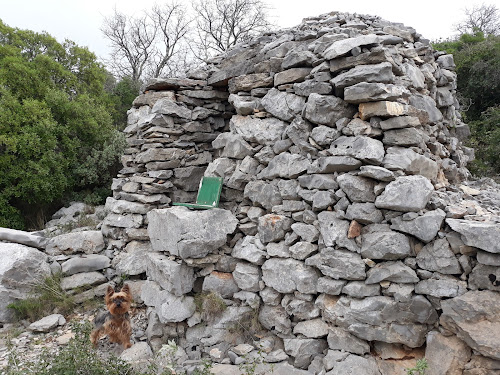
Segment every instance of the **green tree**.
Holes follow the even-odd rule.
[[[112,96],[104,90],[104,85],[108,75],[93,53],[68,41],[61,44],[48,34],[16,29],[7,26],[0,21],[0,226],[17,228],[32,227],[73,192],[84,191],[93,191],[109,185],[112,171],[124,146],[124,140],[115,127],[111,114],[115,109],[115,102]]]

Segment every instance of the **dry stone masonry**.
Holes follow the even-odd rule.
[[[212,360],[238,364],[243,359],[234,346],[245,341],[261,348],[266,363],[290,362],[298,373],[343,375],[351,373],[384,375],[401,374],[425,354],[429,364],[428,374],[497,374],[500,370],[500,193],[492,182],[464,183],[470,175],[466,167],[474,152],[461,144],[470,131],[461,120],[456,93],[456,75],[452,56],[436,51],[414,29],[376,17],[335,12],[307,19],[295,28],[265,34],[238,46],[181,79],[155,79],[146,85],[128,113],[127,143],[122,169],[113,183],[113,197],[108,198],[101,232],[55,236],[45,251],[62,264],[64,289],[77,288],[83,281],[97,285],[98,295],[113,278],[124,274],[135,280],[138,298],[149,307],[148,342],[155,348],[168,338],[176,338],[190,360],[209,355]],[[172,202],[195,202],[201,176],[224,177],[220,208],[204,211],[171,206]],[[202,292],[215,292],[228,307],[219,314],[208,318],[197,309],[195,297]],[[252,343],[248,334],[256,320],[267,332]],[[66,256],[71,246],[78,246],[81,256]]]

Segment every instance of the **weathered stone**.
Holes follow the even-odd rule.
[[[279,72],[274,75],[274,87],[281,85],[289,83],[301,82],[304,81],[305,77],[309,75],[311,68],[292,68]]]
[[[318,250],[318,246],[314,244],[307,242],[297,242],[297,243],[291,246],[290,245],[289,252],[291,257],[295,259],[301,260],[305,259]]]
[[[425,141],[425,137],[423,133],[419,130],[415,128],[404,128],[400,129],[388,130],[384,132],[384,136],[382,141],[385,145],[396,146],[421,146]]]
[[[390,83],[394,82],[394,76],[392,72],[392,65],[388,62],[382,62],[382,63],[370,65],[359,65],[348,71],[340,74],[334,78],[329,82],[337,89],[341,89],[346,87],[355,85],[362,82],[371,83]]]
[[[227,235],[233,233],[236,228],[238,221],[234,215],[229,211],[216,208],[210,210],[196,211],[191,211],[184,207],[174,207],[166,209],[153,210],[148,213],[148,231],[154,251],[166,251],[171,254],[185,258],[201,258],[216,250],[226,243]],[[206,223],[210,223],[209,227]]]
[[[340,156],[345,155],[350,156],[370,164],[381,164],[385,153],[382,142],[372,138],[362,136],[350,137],[346,137],[342,136],[333,142],[329,150],[329,153],[335,156]]]
[[[374,192],[374,188],[376,183],[374,180],[363,177],[356,176],[348,174],[343,174],[338,177],[337,181],[341,189],[345,192],[349,199],[353,202],[374,202],[376,197]]]
[[[418,253],[416,258],[418,266],[423,269],[430,271],[435,271],[444,274],[461,274],[461,268],[459,263],[451,249],[447,240],[443,238],[430,243],[423,247],[422,250]]]
[[[204,278],[203,283],[202,290],[212,292],[218,293],[222,298],[232,298],[234,294],[238,292],[240,289],[236,283],[231,273],[226,273],[214,271],[209,274],[211,275]]]
[[[292,293],[295,291],[299,291],[300,293],[311,294],[316,293],[316,283],[319,277],[318,273],[314,268],[307,266],[302,262],[294,259],[284,259],[274,258],[266,261],[262,267],[262,278],[266,285],[281,293]]]
[[[380,285],[376,284],[371,285],[367,285],[364,281],[351,281],[346,284],[342,289],[342,293],[347,295],[351,297],[360,298],[375,296],[380,295]]]
[[[392,170],[402,170],[406,172],[406,174],[421,175],[431,180],[436,180],[438,174],[439,168],[436,162],[407,148],[395,147],[389,147],[383,161],[385,168]]]
[[[111,213],[113,214],[108,214],[103,222],[104,225],[121,228],[138,228],[142,226],[143,220],[143,216],[139,214],[130,214],[120,215]],[[78,234],[83,238],[79,241],[86,241],[84,242],[88,247],[90,244],[87,238],[90,236],[94,237],[98,242],[99,246],[101,244],[98,233],[78,232],[76,233],[70,233],[66,235],[69,236],[70,234],[74,235],[72,239],[75,240],[74,244],[78,244],[77,235]],[[93,252],[98,252],[98,250],[93,248],[86,251],[82,249],[81,251],[88,253]],[[70,247],[67,247],[68,251],[70,251]]]
[[[384,130],[398,129],[418,126],[420,125],[420,121],[418,117],[406,116],[397,116],[399,117],[394,117],[384,120],[380,122],[380,127]]]
[[[391,231],[384,231],[380,232],[376,232],[364,234],[361,237],[362,244],[361,251],[361,255],[366,258],[373,259],[393,260],[400,259],[404,259],[407,257],[412,255],[412,251],[410,247],[410,243],[407,237],[403,234]]]
[[[422,176],[403,176],[398,178],[394,181],[389,183],[382,194],[375,199],[375,206],[378,208],[383,208],[398,211],[408,212],[413,211],[418,211],[425,208],[429,200],[434,189],[428,179]]]
[[[294,358],[293,366],[300,368],[307,368],[315,356],[322,353],[328,346],[326,340],[318,339],[297,339],[285,339],[283,340],[285,352]]]
[[[335,280],[328,277],[322,277],[318,279],[317,289],[318,293],[323,293],[331,295],[340,295],[344,286],[345,284],[346,286],[346,281],[340,280]]]
[[[332,87],[330,83],[326,82],[320,82],[313,80],[307,80],[300,83],[294,83],[293,87],[295,94],[306,97],[313,93],[316,93],[322,95],[326,95],[331,93]]]
[[[229,126],[232,133],[241,135],[247,142],[254,142],[271,145],[280,139],[287,126],[287,123],[275,118],[267,118],[265,119],[253,118],[249,116],[242,116],[236,115],[231,118]]]
[[[101,284],[107,281],[107,279],[101,273],[93,271],[95,272],[88,272],[75,274],[68,277],[64,277],[61,281],[61,289],[66,290],[74,289],[85,286],[91,286]]]
[[[147,275],[149,279],[158,283],[163,289],[172,294],[177,296],[181,296],[191,291],[195,280],[193,268],[188,266],[185,264],[180,264],[172,260],[169,260],[165,255],[158,253],[146,253],[147,265]]]
[[[263,327],[269,330],[275,330],[281,333],[286,334],[291,334],[291,326],[292,324],[285,310],[282,306],[275,306],[265,305],[260,309],[259,316],[259,321]]]
[[[45,249],[48,239],[43,236],[23,231],[6,228],[0,228],[0,241],[4,241],[14,243],[22,244],[27,246],[41,249]]]
[[[126,249],[113,258],[112,265],[118,273],[129,275],[138,275],[146,272],[147,266],[147,260],[146,253],[152,251],[150,242],[145,242],[132,241],[127,244]],[[149,237],[145,238],[149,240]]]
[[[431,241],[437,234],[447,213],[439,209],[436,210],[427,212],[423,215],[411,220],[405,220],[404,215],[392,219],[391,229],[410,234],[427,243]]]
[[[415,283],[419,281],[419,279],[416,274],[414,270],[409,267],[405,265],[400,261],[390,261],[384,262],[378,264],[374,267],[368,270],[367,275],[366,284],[374,284],[379,283],[382,281],[389,281],[399,283]]]
[[[261,279],[261,273],[259,267],[246,263],[237,263],[235,268],[233,272],[233,276],[236,283],[240,289],[247,291],[254,292],[258,292],[260,289],[259,282]]]
[[[84,255],[80,257],[75,257],[68,260],[61,264],[63,274],[69,276],[77,273],[95,271],[104,269],[110,266],[111,261],[107,256],[101,255],[90,254],[88,255]]]
[[[346,214],[346,218],[351,220],[355,220],[362,224],[367,224],[378,223],[382,222],[383,218],[382,212],[375,207],[374,203],[354,203],[350,205],[347,209]]]
[[[344,250],[335,250],[331,248],[326,248],[321,250],[319,254],[310,257],[305,261],[306,265],[316,267],[325,275],[337,280],[339,279],[352,280],[362,280],[366,278],[365,265],[360,255],[350,251]]]
[[[465,365],[470,359],[471,355],[471,349],[461,340],[454,336],[445,336],[436,331],[431,331],[427,336],[426,350],[425,355],[428,365],[428,369],[426,369],[426,373],[430,375],[446,375],[459,374],[463,373]]]
[[[311,171],[318,173],[326,173],[345,172],[358,169],[362,165],[361,161],[349,156],[330,156],[326,157],[320,157],[313,163],[311,167]]]
[[[437,123],[443,120],[443,116],[440,110],[436,107],[436,103],[431,97],[426,95],[414,94],[409,99],[409,104],[414,107],[421,110],[425,111],[428,115],[430,123]]]
[[[333,368],[328,374],[335,375],[348,375],[353,373],[353,371],[360,374],[367,375],[380,375],[378,367],[374,359],[372,358],[367,359],[356,355],[350,354],[346,359],[342,361],[335,364]]]
[[[274,242],[279,241],[285,238],[285,235],[290,228],[291,224],[291,220],[285,216],[272,214],[268,214],[258,218],[258,230],[260,241],[265,244],[270,242]]]
[[[436,279],[433,278],[419,281],[415,286],[415,293],[419,294],[423,294],[438,298],[449,297],[456,297],[463,294],[467,291],[467,283],[459,280],[450,276],[447,277],[443,275]]]
[[[267,254],[265,250],[265,247],[259,239],[259,238],[252,236],[247,236],[237,242],[231,254],[234,257],[238,259],[242,259],[254,264],[259,265],[263,263]]]
[[[250,181],[245,187],[244,194],[245,197],[250,199],[254,204],[256,203],[261,206],[270,211],[272,207],[278,205],[282,203],[282,199],[278,189],[275,185],[266,182],[261,180]]]
[[[376,83],[366,83],[369,81],[358,83],[349,87],[346,87],[344,91],[344,100],[349,103],[357,104],[366,102],[379,101],[394,101],[409,96],[409,92],[405,87],[390,84]],[[393,82],[394,78],[391,71],[389,66],[389,71],[387,71],[385,77],[388,82]],[[375,82],[381,82],[380,80]]]
[[[192,316],[195,312],[196,307],[194,302],[194,298],[190,296],[180,296],[172,294],[165,290],[161,290],[159,285],[156,283],[148,280],[142,289],[141,297],[146,305],[154,307],[161,323],[170,323],[181,322]]]
[[[323,57],[327,60],[332,60],[338,57],[346,54],[356,47],[371,45],[377,44],[381,42],[381,38],[374,34],[369,34],[341,40],[333,42],[323,53]]]
[[[495,291],[500,292],[500,268],[498,267],[479,264],[474,268],[469,276],[469,285],[471,289],[486,289]]]
[[[78,232],[63,234],[52,238],[49,242],[46,248],[46,252],[50,255],[69,254],[81,252],[88,254],[98,253],[103,250],[105,245],[103,236],[101,231],[87,231],[83,232]],[[141,220],[142,222],[142,215]]]
[[[329,190],[336,190],[338,187],[338,185],[333,174],[309,174],[303,175],[298,177],[298,181],[301,187],[312,190],[312,189]]]
[[[319,232],[315,227],[314,225],[310,225],[302,223],[295,223],[291,225],[291,228],[303,241],[312,243],[317,241],[319,237]]]
[[[500,224],[497,223],[481,222],[467,220],[453,219],[446,219],[446,223],[455,231],[461,234],[463,242],[467,245],[476,247],[491,253],[500,253]]]
[[[191,116],[192,112],[187,108],[177,104],[177,103],[172,100],[168,98],[163,98],[156,101],[156,102],[152,109],[152,113],[160,113],[166,115],[174,115],[178,117],[186,119],[191,120]]]
[[[65,324],[66,320],[63,315],[59,314],[52,314],[39,320],[32,323],[28,326],[28,329],[35,332],[48,332],[57,327]]]
[[[190,79],[182,78],[152,78],[147,81],[145,85],[141,89],[142,92],[150,90],[175,90],[181,87],[186,86],[190,87],[201,86],[206,86],[207,81],[203,80]]]
[[[477,259],[478,263],[485,265],[494,266],[500,267],[500,254],[495,254],[483,251],[478,251],[477,254]]]
[[[379,102],[360,103],[359,105],[360,119],[365,120],[369,119],[372,117],[390,117],[406,115],[408,112],[407,106],[397,102],[385,101],[377,101]]]
[[[330,206],[334,204],[336,200],[334,195],[333,192],[329,191],[317,191],[317,192],[313,194],[312,201],[312,209],[316,211],[319,211],[327,209]]]
[[[339,327],[329,327],[328,332],[328,344],[329,348],[335,350],[339,350],[361,355],[365,354],[370,352],[370,345],[365,341],[354,336],[343,328]]]
[[[321,125],[322,126],[317,126],[312,129],[311,133],[311,137],[314,142],[321,146],[329,146],[333,141],[339,137],[340,133],[339,131],[333,128],[327,126]]]
[[[334,96],[326,95],[321,95],[314,93],[309,95],[305,110],[305,118],[313,123],[326,125],[333,127],[338,120],[345,117],[350,118],[355,114],[355,107],[348,104],[341,99]]]
[[[296,154],[291,154],[287,152],[284,152],[274,157],[269,163],[268,166],[256,176],[261,179],[270,179],[278,177],[293,179],[306,172],[310,165],[310,161],[303,156]]]
[[[335,212],[323,211],[318,214],[318,218],[321,237],[320,240],[325,246],[329,247],[337,246],[346,248],[352,251],[357,252],[359,249],[354,240],[346,238],[350,222],[346,220],[342,220]]]
[[[494,333],[500,331],[500,317],[498,313],[498,307],[500,303],[500,295],[492,291],[469,291],[461,296],[441,301],[441,305],[443,310],[440,320],[441,325],[453,332],[469,346],[474,350],[485,356],[496,359],[500,359],[500,336]]]
[[[305,98],[294,94],[283,92],[273,88],[262,98],[261,103],[265,110],[281,120],[288,121],[290,122],[295,116],[301,113],[305,103]]]
[[[285,69],[302,66],[311,66],[312,62],[317,59],[314,53],[307,51],[290,51],[285,57],[282,63],[282,68]]]
[[[255,88],[264,87],[271,87],[273,84],[273,77],[271,77],[266,73],[256,73],[252,74],[248,74],[236,77],[229,80],[228,84],[229,92],[234,93],[241,91],[250,91]]]
[[[224,148],[220,156],[223,157],[239,159],[243,159],[247,156],[252,156],[254,152],[251,146],[245,141],[241,135],[234,134],[230,133],[222,133],[212,142],[212,146],[217,149]]]
[[[294,327],[293,332],[295,335],[300,334],[304,335],[307,338],[319,338],[327,336],[329,333],[328,329],[329,325],[322,320],[321,318],[300,322]]]

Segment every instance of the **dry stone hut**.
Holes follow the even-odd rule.
[[[157,79],[148,83],[129,111],[126,148],[122,169],[113,184],[113,197],[106,202],[110,213],[101,226],[116,273],[145,278],[140,297],[149,308],[148,340],[153,346],[175,336],[190,360],[210,355],[213,360],[238,362],[241,353],[233,348],[244,341],[254,345],[247,334],[256,320],[266,332],[259,340],[266,362],[290,362],[298,373],[346,374],[354,368],[360,374],[402,374],[425,354],[430,366],[427,374],[491,374],[500,372],[500,217],[497,209],[473,198],[477,190],[461,184],[469,175],[466,165],[474,153],[461,144],[469,130],[459,117],[453,57],[437,51],[414,29],[376,17],[335,12],[307,19],[295,28],[268,33],[238,46],[182,79]],[[171,206],[171,202],[194,202],[201,176],[218,176],[224,179],[220,208],[203,211]],[[195,296],[210,291],[224,300],[228,308],[209,318],[196,309]]]

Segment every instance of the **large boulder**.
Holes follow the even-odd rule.
[[[31,233],[23,231],[0,227],[0,241],[4,241],[21,244],[31,247],[39,248],[40,249],[44,249],[48,241],[45,237]]]
[[[202,258],[218,249],[226,243],[227,235],[233,233],[236,228],[238,221],[230,211],[216,208],[208,210],[192,211],[184,207],[174,207],[165,209],[156,209],[149,212],[147,216],[149,222],[148,231],[154,251],[166,252],[172,255],[178,256],[184,259],[189,258]]]
[[[104,249],[105,245],[103,236],[101,231],[84,231],[82,232],[74,232],[60,235],[52,238],[47,245],[46,251],[49,255],[70,254],[78,253],[93,254],[98,253]]]
[[[0,323],[9,322],[14,318],[12,311],[6,306],[15,301],[26,298],[32,290],[33,284],[42,278],[50,275],[50,267],[47,261],[47,255],[36,249],[20,244],[4,243],[0,243]]]

